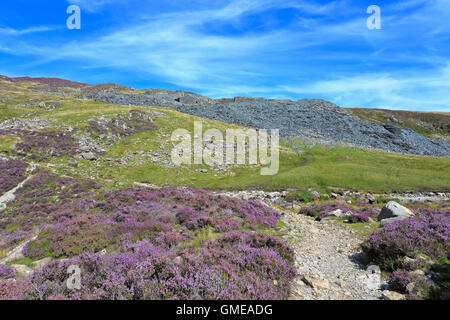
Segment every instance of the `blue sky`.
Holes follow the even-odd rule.
[[[169,0],[165,1],[121,0],[39,0],[1,1],[0,8],[0,73],[9,76],[40,76],[59,77],[94,84],[112,82],[139,88],[183,89],[200,93],[211,97],[260,96],[268,98],[323,98],[345,107],[367,107],[432,111],[450,111],[450,0],[406,0],[402,1],[360,0],[338,0],[334,1],[310,0]],[[382,30],[370,30],[366,27],[367,7],[374,4],[381,8]],[[81,7],[81,30],[68,30],[66,26],[67,8],[72,3]]]

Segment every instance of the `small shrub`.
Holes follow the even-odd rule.
[[[406,256],[414,258],[423,253],[433,259],[438,259],[446,255],[450,248],[450,211],[422,210],[414,217],[392,223],[386,226],[381,230],[370,235],[363,249],[373,261],[388,271],[392,271],[403,267],[404,257]]]
[[[369,222],[369,217],[364,214],[358,213],[360,214],[353,215],[348,218],[348,220],[352,223],[357,223],[361,222],[364,223]]]
[[[409,283],[413,280],[408,271],[407,271],[400,269],[391,273],[390,276],[388,283],[390,287],[391,290],[397,291],[401,293],[408,293],[406,288]]]
[[[8,266],[4,265],[0,265],[0,278],[8,279],[13,278],[16,276],[16,273],[14,269]]]

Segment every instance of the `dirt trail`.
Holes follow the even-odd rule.
[[[1,212],[6,209],[6,207],[7,203],[13,201],[15,198],[15,193],[18,189],[22,188],[24,184],[34,177],[34,175],[29,175],[27,178],[20,182],[17,186],[0,196],[0,212]],[[33,172],[37,165],[33,163],[27,168],[27,173]]]
[[[287,225],[283,230],[287,233],[284,237],[293,247],[296,253],[296,265],[299,275],[292,290],[290,299],[297,300],[311,299],[334,300],[367,300],[380,299],[382,295],[380,288],[386,285],[380,279],[378,274],[370,274],[363,265],[359,263],[357,258],[361,250],[359,246],[364,239],[335,221],[326,219],[321,222],[317,222],[311,217],[294,213],[285,213],[281,220]]]
[[[38,231],[35,231],[34,235],[30,238],[26,240],[8,252],[5,257],[0,260],[0,265],[3,265],[10,261],[13,261],[22,258],[23,256],[22,252],[24,247],[30,242],[31,242],[37,239],[38,235]]]

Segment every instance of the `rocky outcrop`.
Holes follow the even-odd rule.
[[[263,129],[279,129],[282,137],[297,137],[322,143],[329,143],[348,144],[368,148],[411,154],[442,156],[450,156],[450,148],[447,141],[435,139],[429,139],[416,133],[410,129],[397,127],[392,125],[383,125],[359,119],[345,110],[329,102],[322,100],[303,100],[297,101],[285,101],[271,100],[224,103],[218,103],[206,106],[177,106],[176,109],[182,112],[210,119],[232,123],[245,126]]]
[[[387,219],[393,219],[400,220],[415,216],[413,212],[407,208],[394,201],[390,201],[383,207],[378,217],[378,221],[381,221]]]
[[[80,98],[101,101],[114,104],[142,106],[159,106],[174,107],[194,105],[196,106],[205,105],[212,103],[212,99],[193,93],[181,91],[177,91],[172,93],[150,94],[126,94],[106,92],[92,93],[86,93],[81,95]]]

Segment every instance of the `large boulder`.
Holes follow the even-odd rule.
[[[380,221],[386,219],[395,218],[404,219],[415,216],[413,212],[407,208],[394,201],[390,201],[383,207],[379,215],[378,216],[378,221]]]

